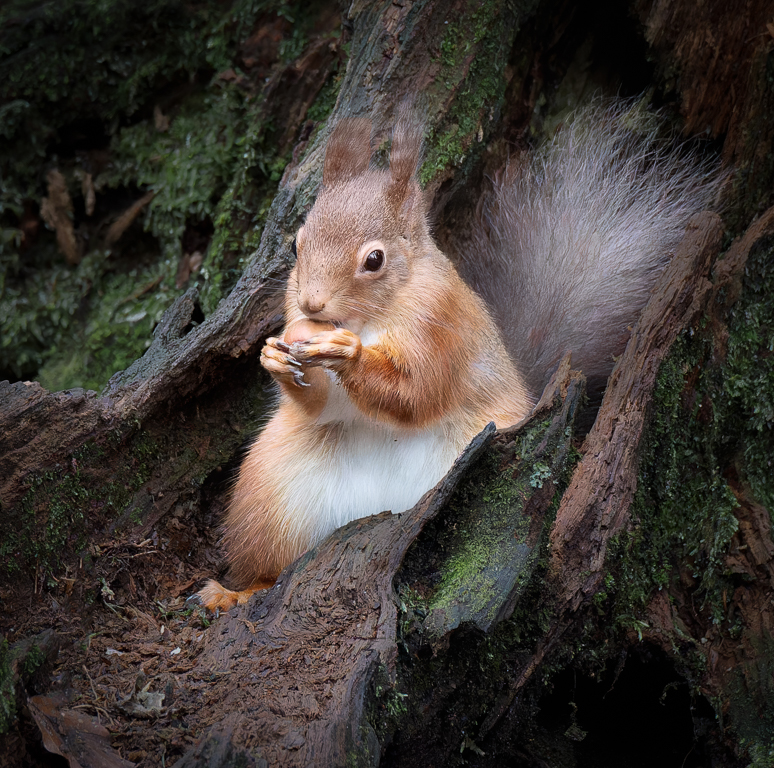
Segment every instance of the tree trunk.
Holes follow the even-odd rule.
[[[231,292],[206,316],[197,286],[186,290],[166,312],[145,355],[113,378],[101,394],[79,390],[50,393],[34,382],[0,383],[0,498],[2,517],[4,633],[56,624],[60,637],[89,638],[85,646],[62,651],[55,681],[51,658],[33,683],[24,663],[0,664],[0,692],[21,714],[3,739],[34,765],[35,726],[45,732],[40,695],[61,687],[59,732],[71,705],[108,719],[115,746],[133,763],[191,765],[472,765],[622,764],[610,715],[589,691],[618,686],[622,709],[637,713],[647,687],[626,681],[638,665],[662,684],[651,697],[654,708],[680,685],[685,721],[679,756],[656,751],[655,721],[627,722],[638,749],[664,765],[767,765],[774,724],[770,601],[774,560],[770,523],[774,409],[772,252],[774,248],[774,116],[772,7],[750,0],[741,10],[724,3],[633,3],[630,16],[609,5],[571,2],[407,2],[346,7],[338,42],[313,37],[292,64],[276,65],[261,87],[255,120],[281,124],[277,146],[295,145],[262,230],[260,245]],[[486,176],[527,142],[528,129],[543,131],[594,88],[637,93],[648,87],[667,105],[679,103],[687,137],[708,133],[728,164],[723,223],[715,213],[697,214],[634,330],[589,434],[573,437],[584,381],[563,362],[529,421],[510,429],[479,434],[442,482],[410,512],[350,522],[283,572],[274,588],[209,623],[173,601],[214,571],[209,544],[228,495],[228,474],[238,463],[241,446],[269,405],[258,357],[263,340],[281,325],[281,285],[290,267],[290,243],[318,189],[325,140],[337,118],[370,115],[377,135],[385,136],[406,100],[426,118],[428,143],[422,177],[435,204],[438,241],[453,254]],[[336,106],[315,134],[306,114],[347,50]],[[15,659],[30,657],[29,644],[12,648]],[[64,739],[64,757],[75,759],[75,741]],[[252,39],[269,23],[259,16]]]

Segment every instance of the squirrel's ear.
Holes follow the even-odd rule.
[[[424,209],[424,202],[420,186],[415,176],[421,157],[423,131],[421,126],[403,111],[394,128],[390,156],[389,179],[387,190],[387,196],[396,215],[409,225],[416,220],[416,213]]]
[[[394,127],[390,157],[390,167],[391,185],[399,189],[405,189],[413,178],[417,170],[421,156],[423,132],[421,126],[406,115],[402,114]]]
[[[323,172],[323,186],[330,186],[357,176],[367,170],[371,156],[370,139],[372,127],[370,119],[362,118],[347,118],[339,121],[334,129],[326,147]]]

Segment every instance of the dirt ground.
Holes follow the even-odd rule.
[[[11,645],[36,635],[48,659],[28,682],[26,692],[17,697],[19,718],[8,734],[0,737],[0,766],[51,766],[65,763],[42,746],[46,725],[41,716],[54,723],[62,739],[58,746],[62,756],[75,759],[89,725],[85,720],[70,727],[62,718],[67,714],[81,713],[110,732],[101,742],[112,746],[117,756],[139,766],[171,765],[195,740],[185,721],[191,711],[197,710],[196,690],[207,681],[188,678],[185,701],[179,697],[178,675],[191,671],[204,645],[205,636],[215,619],[190,599],[204,578],[215,575],[221,559],[217,546],[217,509],[210,509],[200,528],[191,531],[173,513],[165,517],[144,541],[134,544],[107,539],[91,545],[92,567],[81,567],[47,587],[3,589],[0,616],[0,632]],[[103,752],[95,753],[90,758],[81,753],[77,758],[82,767],[112,764]]]

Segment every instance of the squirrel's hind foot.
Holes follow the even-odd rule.
[[[214,580],[209,580],[195,596],[203,607],[211,611],[226,611],[237,605],[244,604],[256,592],[270,588],[276,581],[269,579],[264,579],[255,583],[247,589],[239,591],[234,591],[227,589]]]

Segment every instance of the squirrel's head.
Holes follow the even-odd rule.
[[[409,282],[416,259],[422,258],[430,241],[423,195],[415,175],[421,152],[421,129],[407,120],[400,121],[394,130],[388,171],[371,167],[371,121],[366,119],[346,119],[338,123],[326,147],[322,187],[315,204],[295,240],[297,263],[292,273],[290,285],[299,308],[308,318],[330,321],[357,332],[370,319],[388,318],[396,296]]]

